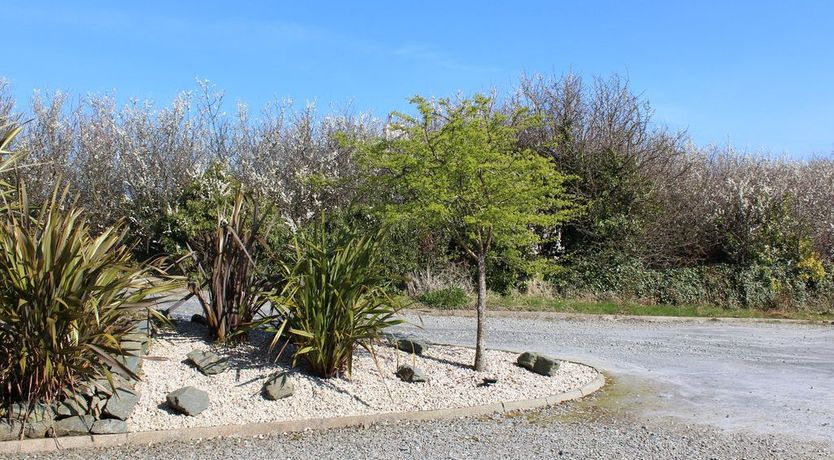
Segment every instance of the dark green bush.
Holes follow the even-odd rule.
[[[418,300],[425,305],[437,308],[451,309],[455,309],[463,307],[467,305],[469,301],[469,297],[464,290],[458,287],[449,287],[435,290],[424,293],[418,297]]]
[[[615,257],[600,259],[587,257],[578,260],[561,270],[550,279],[557,293],[564,297],[594,297],[599,299],[656,303],[672,305],[711,305],[729,308],[755,308],[760,309],[789,308],[810,308],[827,312],[831,307],[829,300],[834,294],[831,270],[824,270],[825,276],[812,281],[803,276],[803,271],[788,263],[772,264],[755,264],[744,267],[727,264],[719,264],[691,267],[663,269],[653,269],[645,267],[637,260],[622,260]]]

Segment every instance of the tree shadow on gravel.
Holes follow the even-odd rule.
[[[419,356],[426,360],[433,361],[438,363],[463,369],[467,370],[474,371],[473,365],[469,365],[458,362],[447,360],[449,359],[435,357],[425,354]]]

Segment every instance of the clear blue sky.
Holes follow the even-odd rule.
[[[167,103],[179,90],[195,88],[195,78],[206,78],[227,92],[227,97],[258,107],[274,97],[318,101],[319,105],[336,102],[383,115],[390,110],[405,108],[410,95],[440,96],[512,87],[522,72],[564,73],[569,70],[584,76],[620,74],[628,77],[634,90],[643,94],[656,107],[656,120],[675,128],[686,128],[697,143],[728,143],[737,147],[799,157],[834,153],[834,1],[727,1],[713,2],[541,1],[509,2],[409,1],[361,2],[177,1],[54,2],[6,0],[3,9],[4,57],[0,73],[11,81],[17,98],[28,100],[34,88],[63,89],[78,94],[113,92],[121,99],[136,97]]]

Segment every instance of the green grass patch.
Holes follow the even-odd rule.
[[[796,310],[764,309],[731,309],[707,305],[676,305],[632,303],[628,302],[568,300],[541,296],[515,295],[505,296],[490,294],[487,307],[492,310],[577,313],[584,314],[652,316],[724,318],[749,318],[794,319],[824,321],[834,321],[834,313]],[[468,304],[455,308],[432,307],[417,302],[412,307],[426,307],[452,310],[472,308],[475,301],[471,300]]]

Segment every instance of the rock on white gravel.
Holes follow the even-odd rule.
[[[231,349],[212,345],[204,340],[205,328],[191,323],[178,323],[178,332],[164,333],[154,341],[149,355],[163,360],[148,360],[143,364],[144,378],[136,387],[142,398],[128,422],[130,431],[145,431],[291,420],[391,412],[451,408],[549,396],[578,388],[597,377],[594,368],[564,361],[556,376],[544,377],[519,368],[514,364],[517,354],[491,350],[487,352],[489,372],[476,372],[469,368],[474,359],[474,350],[460,347],[431,346],[419,357],[385,346],[376,347],[377,363],[364,349],[355,352],[352,379],[335,378],[324,380],[294,370],[291,379],[296,391],[292,397],[275,401],[266,400],[261,393],[264,380],[277,371],[292,369],[286,360],[277,361],[266,354],[268,335],[253,335],[252,343]],[[193,386],[209,393],[209,407],[197,416],[185,417],[175,413],[165,406],[165,395],[183,386]],[[195,349],[210,350],[229,360],[229,370],[219,375],[205,376],[186,362],[186,354]],[[413,384],[402,382],[393,374],[401,363],[411,364],[424,371],[430,382]],[[488,387],[476,387],[485,377],[498,378],[498,383]]]

